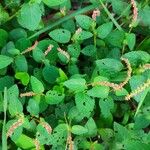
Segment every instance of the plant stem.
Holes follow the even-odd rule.
[[[5,86],[4,91],[4,102],[3,106],[4,110],[4,117],[2,131],[2,150],[7,150],[7,143],[6,130],[6,118],[7,104],[7,100],[8,102],[7,97],[7,89]]]
[[[66,16],[51,24],[41,30],[40,30],[34,34],[29,37],[28,39],[31,39],[37,36],[38,36],[43,33],[49,30],[50,30],[56,26],[60,25],[62,23],[76,16],[77,15],[88,12],[89,11],[94,9],[96,7],[93,5],[89,5],[91,6],[88,6],[84,8],[78,10],[69,15]]]
[[[104,10],[108,16],[112,21],[118,30],[121,30],[119,31],[123,30],[121,26],[120,26],[112,15],[102,1],[103,0],[98,0],[104,9]]]

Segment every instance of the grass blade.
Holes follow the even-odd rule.
[[[3,102],[4,114],[3,127],[2,132],[2,150],[7,150],[7,143],[6,130],[6,118],[7,104],[7,89],[5,86],[4,93],[4,102],[3,100],[4,104]]]

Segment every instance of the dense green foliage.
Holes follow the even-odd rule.
[[[5,150],[64,150],[142,150],[150,150],[150,47],[150,4],[149,0],[87,0],[3,0],[0,4],[0,128],[1,138],[0,149]]]

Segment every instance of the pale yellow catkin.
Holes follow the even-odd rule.
[[[133,9],[133,15],[131,23],[129,26],[129,27],[133,27],[133,24],[137,21],[138,17],[138,10],[137,5],[135,1],[136,0],[131,0],[131,4]]]
[[[114,89],[115,91],[120,90],[127,84],[131,77],[132,71],[132,70],[129,60],[126,58],[121,58],[122,61],[124,61],[127,67],[127,77],[126,78],[122,83],[118,84],[112,83],[107,81],[103,81],[92,83],[92,86],[99,85],[110,87]]]
[[[150,69],[150,64],[146,64],[141,67],[145,70],[143,71],[148,70]]]
[[[58,51],[65,56],[67,56],[65,57],[69,60],[68,61],[70,60],[70,55],[68,54],[69,53],[65,51],[60,48],[57,48]]]
[[[37,138],[34,140],[35,148],[36,150],[40,150],[40,143],[38,139]]]
[[[34,45],[28,48],[20,54],[22,54],[22,55],[31,51],[35,49],[38,44],[38,41],[35,41]]]
[[[144,91],[146,89],[150,87],[150,79],[148,79],[147,82],[146,82],[142,85],[138,87],[133,91],[125,97],[125,100],[129,100],[133,97]]]
[[[74,142],[72,141],[72,137],[70,133],[67,138],[67,140],[68,150],[74,150]]]
[[[30,92],[22,93],[21,92],[20,97],[31,97],[36,95],[37,94],[31,91]]]
[[[42,122],[41,124],[46,130],[49,134],[51,134],[52,130],[51,126],[46,122]]]
[[[44,53],[45,56],[47,56],[50,51],[51,51],[54,46],[51,44],[50,44],[47,49]]]
[[[12,135],[16,129],[22,125],[24,121],[23,118],[18,119],[15,123],[13,123],[12,127],[11,125],[6,134],[7,138],[12,136]]]

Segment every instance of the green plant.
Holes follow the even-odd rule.
[[[24,0],[4,0],[0,5],[0,116],[0,121],[1,139],[0,148],[3,150],[10,149],[25,150],[44,150],[49,149],[56,150],[79,150],[77,149],[102,150],[106,149],[115,150],[130,150],[139,149],[148,150],[150,146],[150,135],[149,131],[150,121],[150,50],[150,21],[149,17],[150,13],[150,6],[147,0],[138,1],[132,0],[130,1],[124,0]]]

